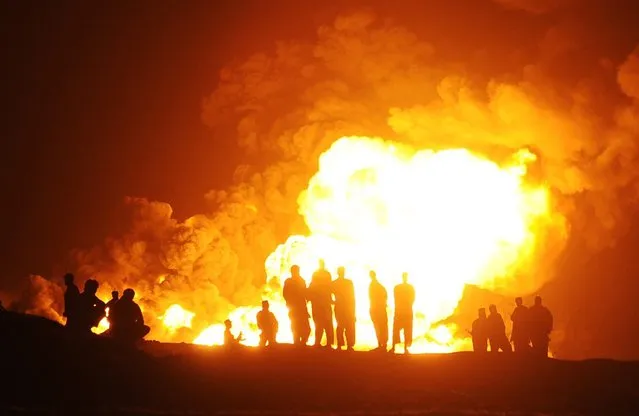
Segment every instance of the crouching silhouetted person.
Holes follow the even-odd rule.
[[[480,308],[478,311],[478,318],[473,322],[471,332],[473,347],[473,351],[476,352],[483,353],[487,352],[488,346],[487,323],[488,323],[485,308]]]
[[[224,341],[224,347],[235,347],[240,345],[240,342],[244,340],[242,331],[236,338],[232,332],[232,321],[228,319],[223,323],[225,324]]]
[[[129,288],[124,291],[121,299],[114,304],[110,312],[111,330],[111,336],[118,341],[129,344],[133,344],[146,336],[150,330],[148,326],[144,324],[144,319],[139,305],[133,300],[135,295],[134,290]]]
[[[85,283],[83,292],[78,297],[77,302],[73,307],[73,314],[77,314],[78,326],[79,330],[86,333],[91,332],[92,327],[97,327],[99,323],[105,316],[105,303],[99,299],[96,295],[99,285],[97,281],[93,279],[89,279]]]
[[[262,310],[257,313],[257,325],[261,332],[260,335],[260,346],[262,347],[274,345],[276,342],[276,338],[278,330],[278,322],[274,314],[269,309],[269,302],[265,300],[262,303]]]
[[[501,315],[499,314],[495,305],[490,305],[489,308],[490,313],[487,319],[488,338],[489,340],[491,353],[500,351],[507,352],[512,352],[510,343],[505,331],[505,324]]]
[[[112,297],[106,304],[106,308],[111,308],[118,302],[119,298],[119,292],[117,291],[112,291]]]
[[[529,310],[530,337],[532,342],[532,350],[535,355],[546,357],[548,356],[548,351],[550,338],[550,334],[553,328],[553,317],[549,309],[542,305],[542,300],[540,296],[536,296],[533,306]]]
[[[307,307],[307,289],[305,281],[301,276],[299,266],[293,265],[290,270],[292,276],[285,281],[283,289],[283,296],[289,310],[289,316],[291,323],[291,328],[293,336],[294,344],[299,345],[306,345],[310,334],[309,314]]]
[[[64,277],[64,283],[66,287],[64,295],[64,310],[63,315],[66,319],[66,327],[73,330],[79,330],[79,323],[77,311],[77,306],[80,293],[78,288],[74,282],[74,275],[68,272]]]
[[[111,313],[113,309],[113,307],[119,300],[119,292],[117,291],[112,291],[112,299],[107,302],[106,305],[106,316],[109,323],[109,330],[108,330],[103,334],[106,335],[110,335],[111,331],[112,323],[112,317]]]

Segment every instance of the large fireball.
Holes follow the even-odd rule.
[[[343,264],[356,287],[358,348],[376,346],[373,328],[368,315],[368,271],[374,269],[391,294],[393,286],[399,282],[402,272],[407,271],[416,290],[416,351],[449,351],[464,347],[452,337],[452,328],[432,325],[453,313],[467,283],[493,289],[504,283],[512,284],[518,268],[526,265],[535,248],[537,222],[549,214],[548,192],[545,188],[525,184],[526,164],[536,157],[525,149],[515,154],[509,164],[502,166],[464,149],[439,151],[417,150],[380,139],[348,136],[337,141],[320,158],[319,169],[299,198],[299,210],[311,233],[307,236],[293,236],[273,252],[266,261],[266,276],[286,279],[290,265],[298,264],[308,282],[320,258],[325,259],[330,271]],[[271,296],[271,304],[275,302],[283,338],[290,339],[287,317],[280,296]]]

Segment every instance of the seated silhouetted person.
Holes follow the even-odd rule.
[[[78,297],[76,305],[73,306],[73,314],[77,314],[78,328],[81,332],[91,332],[91,328],[97,327],[101,319],[105,317],[105,303],[99,299],[96,295],[99,284],[95,279],[88,279],[85,283],[83,292]]]
[[[7,311],[3,304],[1,300],[0,301],[0,313],[4,312],[8,312]]]
[[[478,318],[473,322],[471,332],[473,347],[473,352],[487,352],[488,346],[487,324],[488,324],[485,307],[478,310]]]
[[[110,324],[111,325],[112,325],[111,314],[113,307],[119,300],[119,292],[117,291],[112,291],[112,299],[107,302],[106,304],[106,308],[107,318]]]
[[[133,289],[127,288],[123,293],[122,298],[114,304],[110,313],[111,328],[110,331],[112,337],[117,340],[126,343],[134,343],[140,340],[149,333],[150,328],[144,324],[144,319],[140,307],[134,300],[135,293]]]
[[[529,318],[530,338],[532,342],[532,350],[535,355],[547,357],[550,338],[550,334],[553,328],[553,317],[549,309],[542,305],[542,300],[540,296],[535,297],[534,305],[529,310]]]
[[[262,303],[262,310],[257,313],[257,325],[261,332],[260,337],[260,346],[263,347],[272,345],[276,343],[276,338],[278,330],[278,322],[274,314],[269,309],[269,302],[265,300]]]
[[[490,313],[487,319],[487,333],[491,352],[497,352],[501,350],[503,352],[511,352],[511,346],[505,331],[505,324],[501,315],[497,310],[496,305],[490,305],[489,308]]]
[[[235,347],[240,345],[240,342],[244,340],[242,331],[236,338],[232,332],[232,321],[228,319],[223,323],[225,324],[224,341],[224,347]]]
[[[64,283],[66,287],[64,298],[64,310],[63,315],[66,319],[66,327],[73,329],[79,329],[79,323],[77,311],[77,305],[80,294],[78,287],[74,284],[74,275],[68,272],[64,277]]]
[[[112,298],[106,303],[106,308],[110,308],[114,306],[117,301],[118,303],[119,297],[119,292],[117,291],[112,291],[111,294],[112,294]]]

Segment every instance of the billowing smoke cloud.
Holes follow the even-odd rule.
[[[35,275],[31,275],[23,286],[22,291],[13,299],[9,305],[9,309],[20,311],[30,314],[42,316],[57,322],[64,323],[62,313],[64,308],[63,305],[63,289],[58,285],[40,276]]]
[[[207,194],[212,211],[181,222],[174,219],[169,204],[138,199],[126,200],[131,212],[130,228],[123,234],[108,238],[102,246],[74,253],[79,277],[95,276],[104,283],[102,293],[131,286],[140,294],[142,306],[157,336],[159,315],[173,302],[198,313],[194,331],[211,322],[220,321],[234,306],[257,303],[266,279],[263,266],[266,256],[291,233],[305,233],[305,225],[298,214],[297,198],[317,168],[318,157],[339,137],[347,135],[379,136],[409,144],[418,149],[464,147],[498,160],[528,147],[540,157],[534,168],[534,180],[545,183],[552,191],[556,211],[568,217],[574,229],[590,237],[594,247],[613,240],[625,228],[624,207],[634,202],[637,194],[636,144],[639,133],[639,49],[618,70],[607,61],[592,70],[592,75],[568,87],[554,80],[544,62],[528,64],[515,73],[491,77],[470,75],[466,69],[441,59],[434,47],[403,27],[381,20],[368,12],[338,16],[333,23],[318,28],[315,42],[280,42],[273,51],[259,53],[221,70],[218,88],[206,100],[201,117],[211,128],[232,127],[248,163],[237,170],[234,186]],[[565,243],[564,227],[549,228],[545,247],[540,260],[539,280],[551,279],[553,262]],[[568,2],[499,1],[537,13]],[[572,41],[557,50],[549,47],[557,42],[541,42],[538,54],[544,58],[571,49]],[[48,305],[60,312],[60,303]]]
[[[631,114],[636,110],[631,102],[610,107],[600,93],[605,88],[614,97],[620,96],[615,69],[605,65],[593,69],[593,75],[578,82],[576,86],[563,86],[552,79],[545,61],[535,65],[526,65],[520,72],[481,83],[469,76],[464,69],[447,64],[437,57],[433,47],[404,28],[387,24],[366,13],[338,17],[333,25],[320,27],[316,44],[281,43],[273,54],[258,54],[243,63],[223,70],[219,88],[207,102],[202,116],[211,127],[236,117],[239,143],[250,152],[258,152],[277,163],[266,168],[262,178],[273,179],[264,190],[268,196],[274,191],[286,201],[293,201],[316,166],[317,157],[336,138],[347,134],[378,135],[426,148],[465,147],[490,154],[508,154],[523,147],[533,148],[540,155],[539,178],[551,186],[567,211],[574,202],[572,195],[584,198],[599,220],[592,226],[603,228],[592,234],[600,241],[621,226],[618,209],[625,203],[621,190],[635,182],[637,172],[629,163],[636,155]],[[572,48],[575,34],[568,28],[552,28],[540,42],[539,55],[545,60]],[[631,95],[633,83],[626,67],[632,65],[632,58],[618,73],[624,92]],[[284,213],[293,214],[295,207],[290,203]]]

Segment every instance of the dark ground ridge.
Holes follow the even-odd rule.
[[[1,414],[153,414],[230,415],[436,415],[639,415],[639,363],[597,359],[577,362],[498,355],[478,356],[472,353],[405,356],[371,352],[335,352],[282,345],[269,351],[242,349],[234,351],[183,344],[144,343],[144,351],[123,349],[107,339],[95,336],[79,339],[72,337],[57,324],[42,318],[11,314],[0,317],[3,350],[0,361],[0,369],[4,382],[0,397]]]

